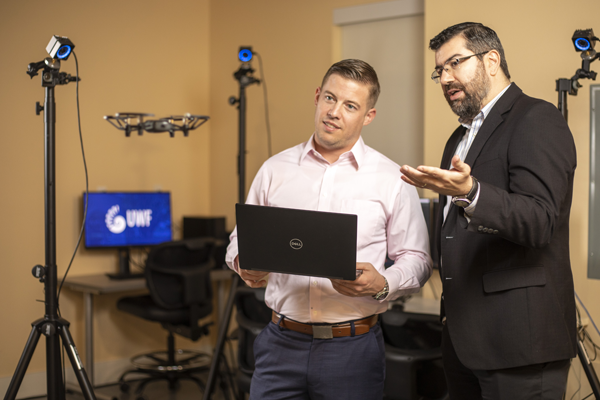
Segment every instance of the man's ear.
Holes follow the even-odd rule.
[[[315,95],[315,106],[317,105],[320,95],[321,91],[321,87],[317,87]]]
[[[377,109],[373,108],[369,110],[365,116],[363,124],[363,126],[370,124],[375,117],[376,115],[376,110]]]
[[[491,50],[491,51],[487,53],[484,57],[484,62],[485,62],[490,75],[493,76],[497,75],[497,74],[500,69],[501,58],[500,55],[497,50]]]

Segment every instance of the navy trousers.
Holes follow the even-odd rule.
[[[250,400],[288,399],[317,400],[317,399],[382,400],[385,375],[385,348],[380,326],[376,324],[368,333],[359,336],[328,339],[315,339],[310,335],[299,333],[282,328],[271,322],[256,338],[254,348],[256,368],[251,383]]]

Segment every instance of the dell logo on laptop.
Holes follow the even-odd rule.
[[[297,239],[293,239],[290,241],[290,245],[292,249],[298,250],[302,248],[303,246],[303,244],[301,240]]]

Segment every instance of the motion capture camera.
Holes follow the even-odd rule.
[[[238,59],[242,62],[246,63],[251,61],[253,57],[252,47],[248,46],[241,46],[238,53]]]
[[[594,34],[592,29],[587,29],[585,30],[576,30],[572,38],[573,43],[575,48],[575,51],[580,52],[594,50],[595,45],[595,41],[599,40]]]
[[[50,57],[55,58],[61,60],[67,60],[75,46],[67,37],[62,36],[54,35],[51,39],[46,49],[50,56]]]

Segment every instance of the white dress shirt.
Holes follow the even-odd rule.
[[[466,122],[459,118],[459,123],[467,129],[456,150],[455,155],[458,155],[463,162],[465,161],[471,146],[485,119],[493,107],[510,86],[510,84],[485,106],[482,109],[477,116],[473,119],[471,123]],[[479,198],[480,186],[473,201],[469,206],[465,207],[465,217],[470,223],[470,217],[474,212]],[[452,196],[447,196],[447,199],[443,215],[445,221],[451,204]],[[448,169],[452,169],[451,162]]]
[[[431,275],[432,270],[427,229],[416,189],[402,181],[398,165],[370,147],[360,138],[351,150],[341,155],[336,162],[330,163],[315,150],[312,135],[309,141],[279,153],[265,162],[255,177],[247,199],[248,204],[354,214],[358,215],[357,252],[357,262],[369,262],[386,277],[391,291],[385,301],[377,301],[370,296],[362,297],[350,297],[342,295],[334,290],[329,279],[325,278],[273,273],[269,273],[265,299],[266,304],[276,312],[294,320],[307,323],[327,322],[334,323],[362,318],[387,311],[387,301],[403,295],[417,292]],[[238,271],[234,262],[238,253],[236,228],[231,235],[226,257],[229,268]],[[395,262],[391,267],[385,269],[386,249],[388,257]]]

